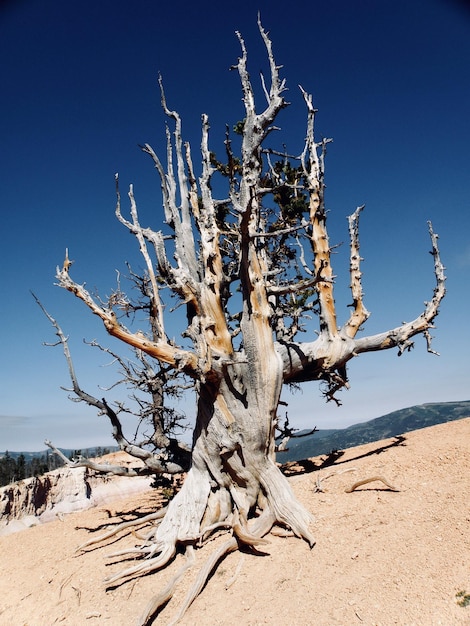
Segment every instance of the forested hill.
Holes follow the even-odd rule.
[[[0,486],[4,486],[17,481],[34,476],[40,476],[47,472],[63,466],[64,462],[56,455],[49,450],[38,452],[9,451],[0,452]],[[116,446],[104,448],[100,447],[89,448],[82,450],[66,449],[60,448],[61,452],[69,459],[81,456],[92,458],[120,449]]]
[[[353,425],[343,429],[319,430],[312,435],[290,440],[288,444],[288,451],[277,454],[277,460],[281,463],[296,460],[300,460],[367,443],[396,436],[411,431],[470,416],[470,401],[431,403],[405,408],[366,422]],[[0,469],[5,469],[2,465],[9,465],[7,474],[13,473],[13,476],[5,476],[1,484],[7,484],[13,480],[25,478],[23,470],[19,476],[16,467],[18,459],[23,463],[29,464],[42,463],[41,467],[33,467],[33,472],[27,472],[27,475],[37,475],[61,465],[58,459],[49,451],[40,452],[9,452],[5,459],[5,452],[0,452]],[[62,450],[69,458],[80,453],[87,457],[98,456],[104,451],[100,448],[92,448],[84,451],[70,450]],[[109,448],[104,452],[110,452]]]
[[[339,450],[396,436],[411,431],[470,416],[470,401],[461,401],[459,402],[431,403],[405,408],[366,422],[353,425],[343,429],[331,430],[319,430],[312,435],[290,440],[288,444],[288,451],[277,454],[277,460],[281,463],[289,461],[305,459],[324,454],[328,454],[335,450]]]

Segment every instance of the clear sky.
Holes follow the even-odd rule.
[[[447,0],[300,0],[290,3],[281,0],[172,2],[107,0],[9,0],[0,7],[0,159],[1,255],[0,450],[39,450],[47,437],[63,448],[113,444],[106,421],[85,405],[72,403],[60,387],[70,384],[61,349],[41,345],[54,340],[53,330],[29,294],[32,289],[69,335],[81,386],[112,401],[113,393],[98,390],[114,379],[105,359],[84,345],[82,339],[105,339],[99,322],[73,296],[54,286],[54,271],[69,247],[75,279],[106,294],[115,286],[116,269],[124,270],[124,260],[137,261],[136,244],[115,219],[114,173],[119,172],[123,191],[132,182],[142,215],[158,229],[162,216],[158,181],[148,158],[137,147],[147,141],[161,154],[164,144],[164,118],[160,110],[157,74],[162,72],[169,106],[181,112],[185,138],[191,141],[195,164],[200,137],[200,114],[209,114],[215,151],[221,151],[224,128],[243,117],[238,75],[228,70],[240,53],[234,30],[241,30],[247,44],[252,80],[267,66],[256,23],[258,7],[288,84],[290,105],[279,121],[289,151],[299,152],[305,133],[305,112],[297,84],[314,94],[319,136],[334,137],[327,156],[327,199],[331,244],[347,241],[347,215],[364,202],[361,237],[366,305],[372,313],[364,331],[371,335],[416,317],[432,294],[434,278],[426,220],[431,219],[438,234],[448,278],[448,294],[437,319],[434,347],[442,356],[427,355],[424,339],[417,338],[415,351],[397,359],[395,351],[363,355],[349,366],[352,389],[342,394],[343,407],[325,405],[317,384],[309,384],[290,401],[289,414],[292,426],[342,427],[418,403],[469,399],[468,354],[470,346],[469,304],[470,238],[470,12],[464,4]],[[340,321],[347,316],[347,280],[338,279],[337,302]],[[338,252],[335,273],[341,276],[347,268],[346,245]]]

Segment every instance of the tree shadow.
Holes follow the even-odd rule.
[[[381,446],[362,454],[342,460],[340,460],[344,455],[347,450],[334,450],[324,458],[317,461],[311,459],[307,459],[296,461],[291,461],[284,464],[280,468],[284,475],[288,477],[296,475],[300,475],[320,470],[324,468],[358,460],[363,458],[380,454],[398,446],[406,445],[406,437],[403,435],[394,436],[394,440],[388,444]]]
[[[123,522],[134,521],[137,523],[138,518],[144,518],[155,511],[168,505],[168,501],[163,499],[157,503],[157,507],[147,503],[133,508],[129,510],[120,510],[112,511],[108,508],[103,508],[102,511],[107,514],[108,518],[103,522],[92,527],[86,526],[75,526],[75,530],[86,530],[92,533],[104,530],[108,530],[115,526],[120,526]]]

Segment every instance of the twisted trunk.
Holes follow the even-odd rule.
[[[266,384],[259,386],[259,373],[244,353],[222,368],[217,379],[200,384],[196,430],[194,434],[192,465],[182,489],[170,504],[167,514],[157,532],[156,538],[163,543],[196,539],[218,525],[232,527],[240,542],[256,544],[259,537],[252,534],[248,525],[249,518],[261,513],[268,522],[263,527],[263,535],[275,522],[284,524],[313,545],[314,541],[308,529],[310,515],[296,500],[286,479],[275,464],[274,447],[274,431],[277,408],[283,380],[282,361],[274,350],[263,376]]]

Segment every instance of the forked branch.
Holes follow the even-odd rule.
[[[118,320],[116,314],[112,308],[106,308],[97,303],[83,285],[76,283],[69,275],[68,267],[65,262],[62,268],[57,267],[56,276],[59,285],[72,293],[86,304],[91,311],[101,319],[108,333],[127,344],[144,352],[157,359],[184,371],[190,374],[194,374],[197,364],[197,360],[194,354],[188,351],[176,348],[163,339],[156,341],[151,340],[139,331],[134,333],[125,328]]]
[[[116,173],[116,193],[117,197],[116,214],[120,222],[124,224],[135,236],[139,244],[140,251],[145,261],[147,271],[151,286],[150,297],[150,314],[153,324],[154,334],[153,341],[166,341],[164,328],[163,309],[162,303],[160,298],[159,289],[153,263],[151,259],[147,248],[146,239],[150,237],[147,232],[147,237],[139,222],[138,213],[133,191],[133,185],[130,186],[129,195],[131,206],[131,210],[132,224],[122,217],[118,176]]]

